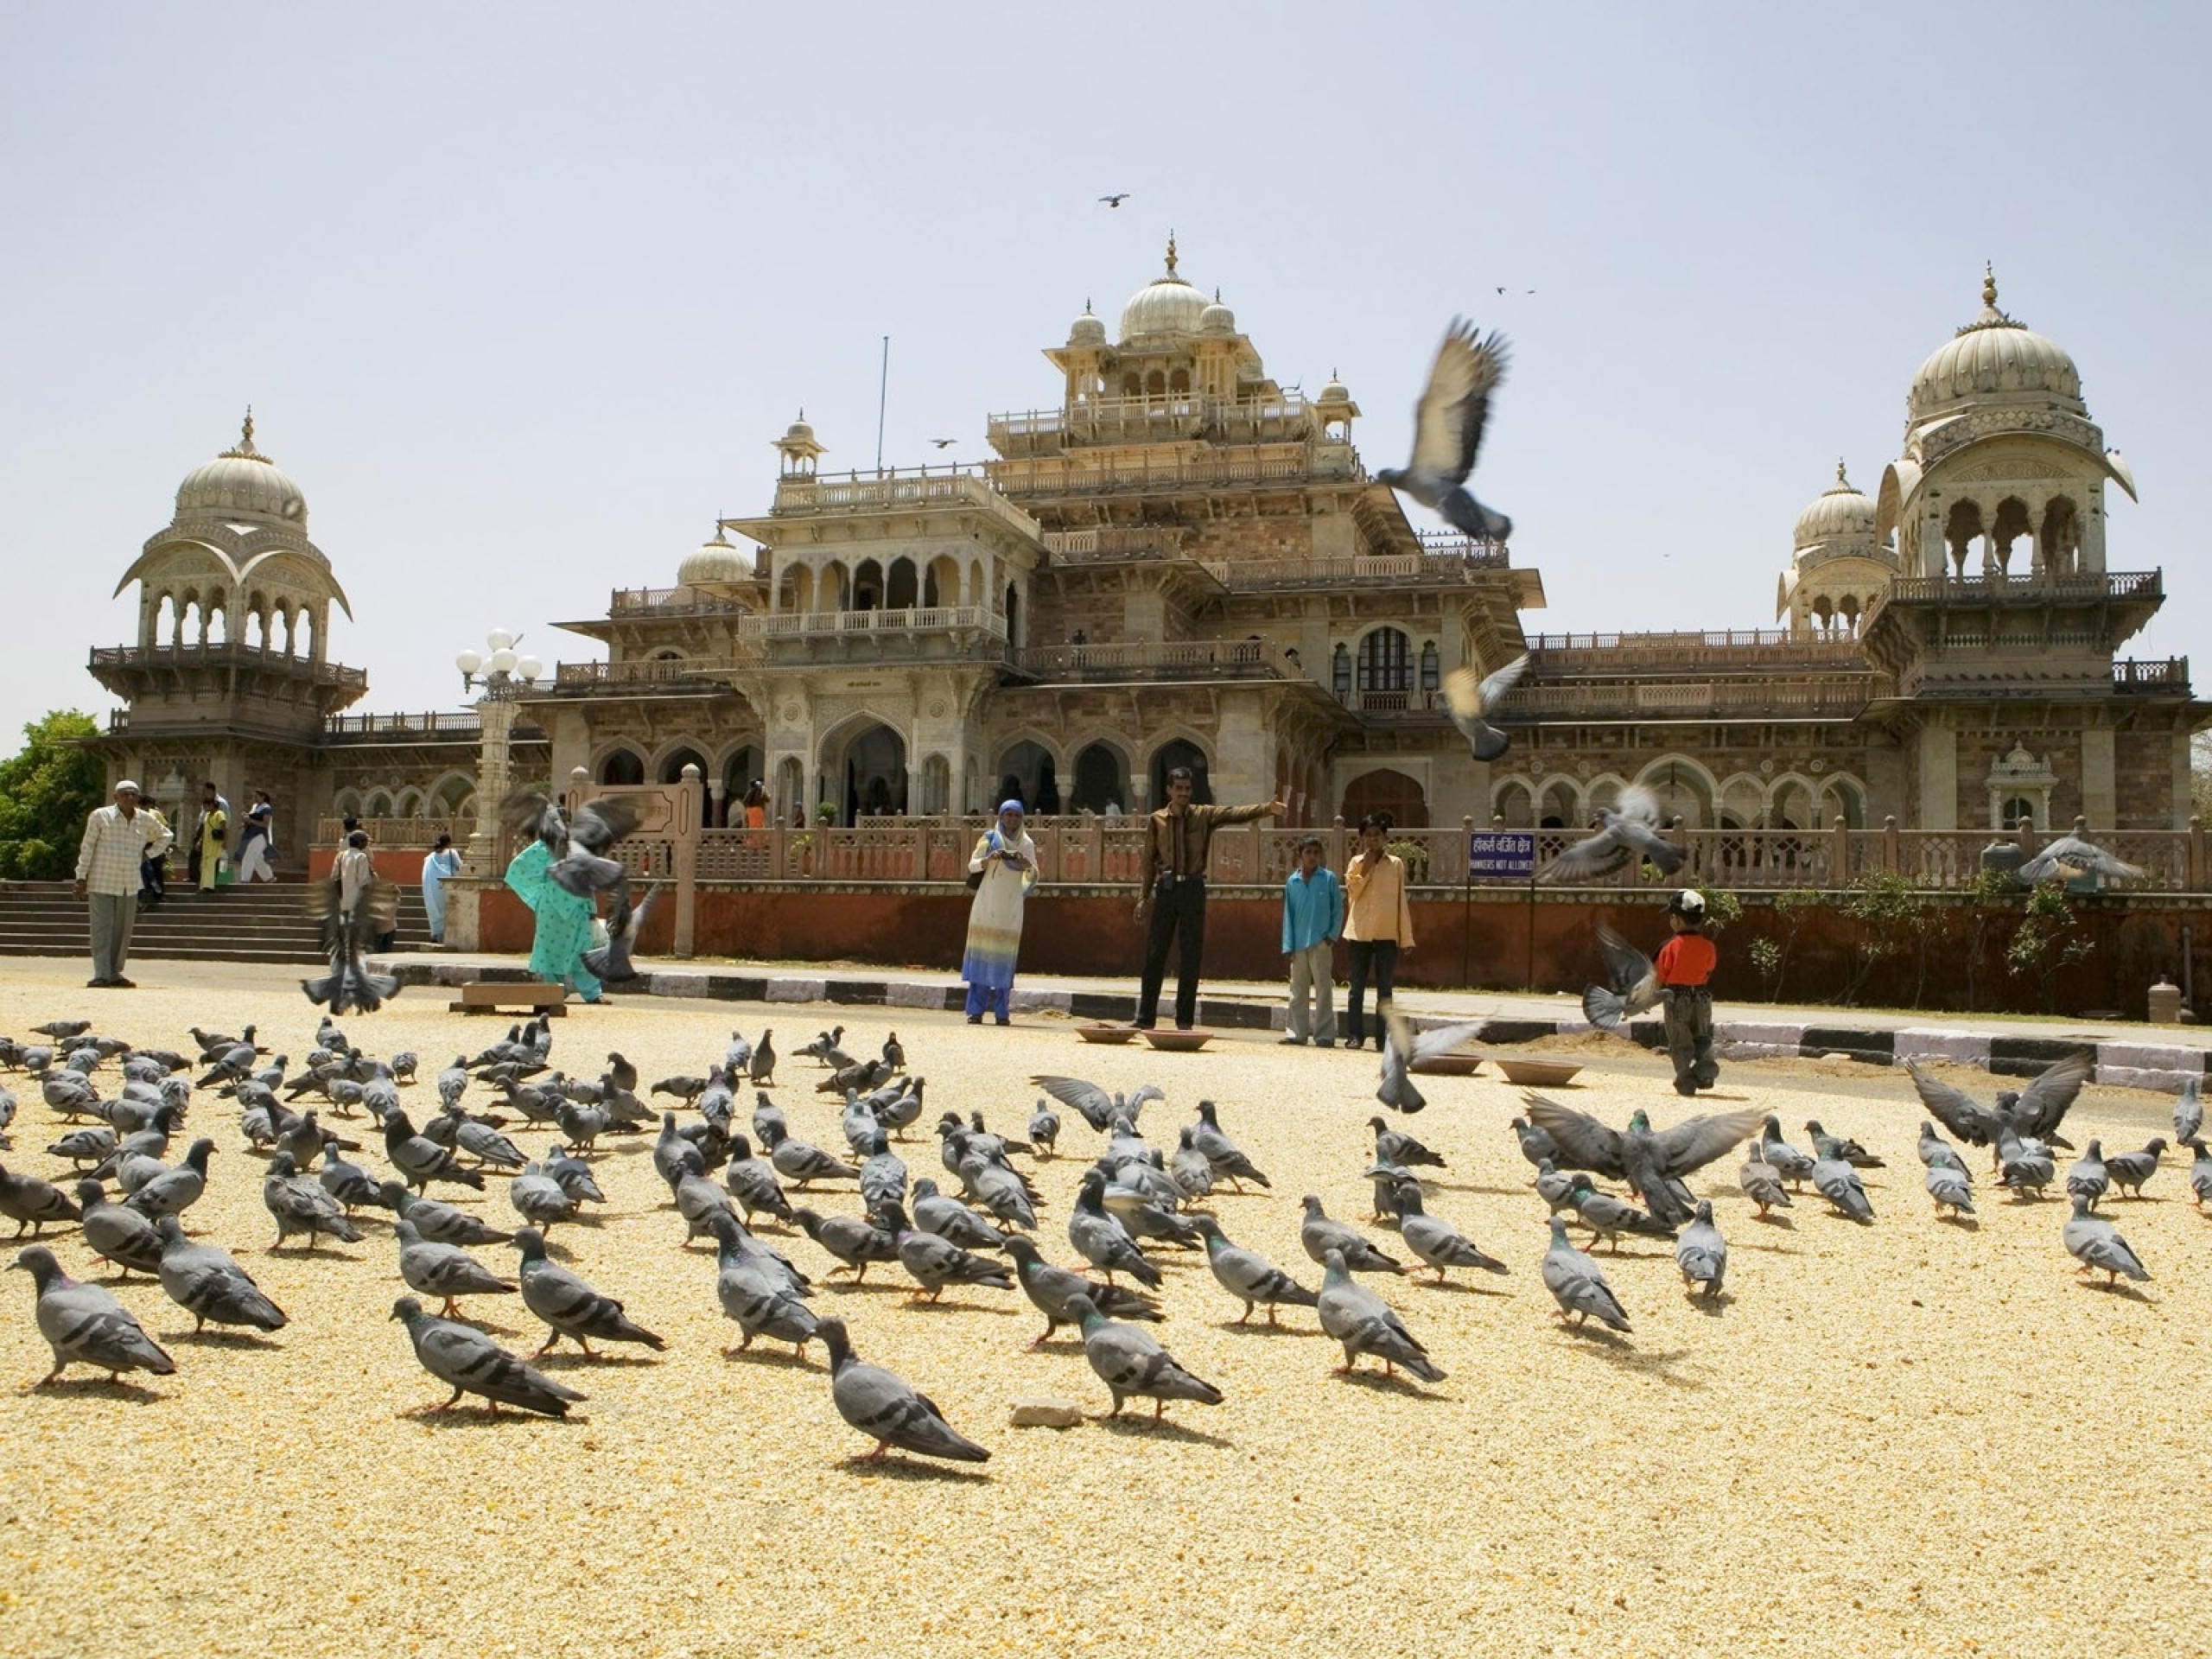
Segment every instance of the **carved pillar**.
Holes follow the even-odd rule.
[[[501,876],[499,806],[512,789],[511,743],[516,713],[514,702],[487,692],[477,703],[480,723],[475,824],[468,841],[464,866],[467,874],[492,878]]]

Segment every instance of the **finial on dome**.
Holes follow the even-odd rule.
[[[1178,253],[1175,236],[1172,227],[1167,240],[1166,255],[1166,274],[1170,279],[1177,276]]]
[[[1993,310],[1996,308],[1998,296],[1998,289],[1993,273],[1993,262],[1986,262],[1984,282],[1982,287],[1982,299],[1985,307]]]
[[[1839,486],[1847,489],[1851,487],[1847,476],[1845,459],[1840,457],[1836,467],[1836,482]]]
[[[223,453],[223,458],[252,459],[266,461],[267,458],[258,452],[253,442],[254,423],[251,404],[246,406],[242,425],[241,436],[237,445]]]
[[[718,510],[715,524],[715,532],[710,540],[710,544],[729,545],[725,536],[722,518]]]
[[[1093,314],[1093,306],[1092,298],[1087,295],[1083,313],[1087,315]]]

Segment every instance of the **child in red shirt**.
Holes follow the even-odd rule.
[[[1717,950],[1702,933],[1706,902],[1695,889],[1683,889],[1669,901],[1668,915],[1673,934],[1655,961],[1664,993],[1664,1030],[1675,1073],[1675,1088],[1679,1096],[1692,1096],[1700,1089],[1712,1089],[1717,1081],[1717,1065],[1713,1054],[1711,1001],[1707,982],[1717,963]]]

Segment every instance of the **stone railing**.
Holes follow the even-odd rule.
[[[2158,660],[2120,659],[2112,664],[2113,689],[2118,693],[2135,692],[2188,695],[2190,691],[2189,659],[2185,657]]]
[[[709,658],[652,658],[557,664],[552,688],[559,695],[623,694],[640,691],[658,686],[722,683],[732,676],[756,670],[763,659],[755,652]]]
[[[1041,538],[1046,550],[1055,563],[1078,563],[1181,557],[1187,533],[1173,528],[1148,526],[1047,532]]]
[[[1100,682],[1228,678],[1286,678],[1280,649],[1266,642],[1253,640],[1204,640],[1023,647],[1008,653],[1011,667],[1044,680]]]
[[[1369,716],[1444,716],[1447,708],[1440,691],[1431,690],[1348,690],[1336,693],[1338,702],[1345,709]]]
[[[1399,587],[1471,583],[1481,571],[1505,569],[1510,566],[1504,546],[1464,542],[1452,550],[1440,549],[1419,553],[1342,557],[1230,561],[1225,565],[1223,580],[1232,592],[1307,588],[1332,589],[1371,583]]]
[[[739,634],[747,639],[765,639],[830,634],[939,632],[958,630],[977,631],[1004,638],[1004,617],[986,606],[939,606],[839,611],[787,612],[753,614],[740,619]]]
[[[705,594],[690,588],[618,589],[610,594],[609,617],[648,615],[677,616],[743,613],[751,608],[737,600]],[[765,555],[756,555],[754,575],[761,578],[767,574]]]
[[[1719,667],[1771,670],[1787,667],[1831,667],[1864,664],[1856,640],[1827,640],[1795,635],[1785,630],[1736,630],[1708,632],[1565,633],[1533,635],[1527,640],[1533,675],[1537,677],[1583,677],[1610,673],[1692,672]]]
[[[359,818],[357,826],[369,835],[372,849],[379,850],[431,849],[441,835],[451,836],[456,846],[465,847],[476,825],[473,817],[384,817]],[[345,832],[343,817],[333,816],[318,818],[315,830],[317,845],[335,848],[344,840]],[[405,884],[411,872],[398,870],[382,871],[387,878]]]
[[[322,726],[326,737],[333,741],[391,740],[478,741],[481,732],[481,718],[477,709],[468,709],[391,714],[337,715],[326,717]]]
[[[772,510],[773,516],[881,513],[885,512],[969,508],[990,512],[1022,537],[1034,539],[1040,532],[1037,523],[1006,498],[987,474],[954,463],[943,468],[887,469],[868,474],[785,475],[779,480]]]
[[[1968,576],[1898,577],[1887,585],[1883,596],[1889,600],[1918,601],[1949,599],[1966,605],[1982,602],[1993,597],[2008,600],[2042,600],[2155,599],[2162,595],[2162,572],[2034,572],[2015,575],[1993,570]]]
[[[1693,680],[1520,685],[1502,703],[1501,715],[1527,718],[1677,718],[1700,716],[1800,718],[1856,715],[1878,691],[1874,675],[1817,678],[1757,678],[1741,682]]]
[[[992,478],[1015,501],[1029,497],[1166,492],[1179,489],[1223,489],[1245,485],[1357,477],[1359,469],[1351,451],[1344,446],[1306,444],[1283,453],[1289,446],[1244,452],[1230,451],[1206,456],[1155,460],[1148,456],[1135,465],[1112,464],[1088,456],[1048,456],[987,462]]]
[[[316,684],[347,688],[358,693],[367,690],[366,670],[289,654],[283,651],[230,641],[158,645],[94,648],[87,665],[93,674],[120,670],[207,668],[232,666],[311,680]]]

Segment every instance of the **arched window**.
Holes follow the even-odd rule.
[[[1416,779],[1392,769],[1381,769],[1363,773],[1347,785],[1339,811],[1348,825],[1356,825],[1370,813],[1387,810],[1397,828],[1426,828],[1429,820],[1424,791]]]
[[[2002,810],[2002,828],[2008,830],[2015,829],[2024,823],[2034,827],[2036,815],[2033,803],[2026,797],[2016,797],[2009,798],[2004,802]]]
[[[1347,645],[1339,642],[1334,648],[1332,662],[1332,685],[1334,695],[1340,700],[1348,699],[1352,689],[1352,667],[1351,653]]]
[[[1075,757],[1075,781],[1071,803],[1072,810],[1102,812],[1109,802],[1127,806],[1128,795],[1122,758],[1109,745],[1096,741],[1083,748]]]
[[[601,785],[626,786],[642,785],[645,781],[644,761],[635,752],[625,748],[613,751],[601,759],[597,770],[597,781]]]
[[[1436,640],[1429,640],[1423,643],[1420,657],[1419,689],[1425,693],[1433,693],[1439,689],[1440,668],[1440,653]]]
[[[1151,802],[1155,808],[1167,804],[1166,773],[1178,767],[1188,767],[1193,774],[1192,799],[1198,804],[1211,804],[1213,798],[1205,758],[1195,744],[1178,738],[1165,744],[1154,753],[1149,768],[1152,788]]]
[[[674,785],[681,780],[683,768],[686,765],[699,767],[702,779],[709,774],[706,760],[695,749],[687,747],[679,748],[664,758],[658,767],[659,782]]]
[[[1396,628],[1385,626],[1374,630],[1360,641],[1357,659],[1357,690],[1362,692],[1406,692],[1412,687],[1412,662],[1408,636]]]

